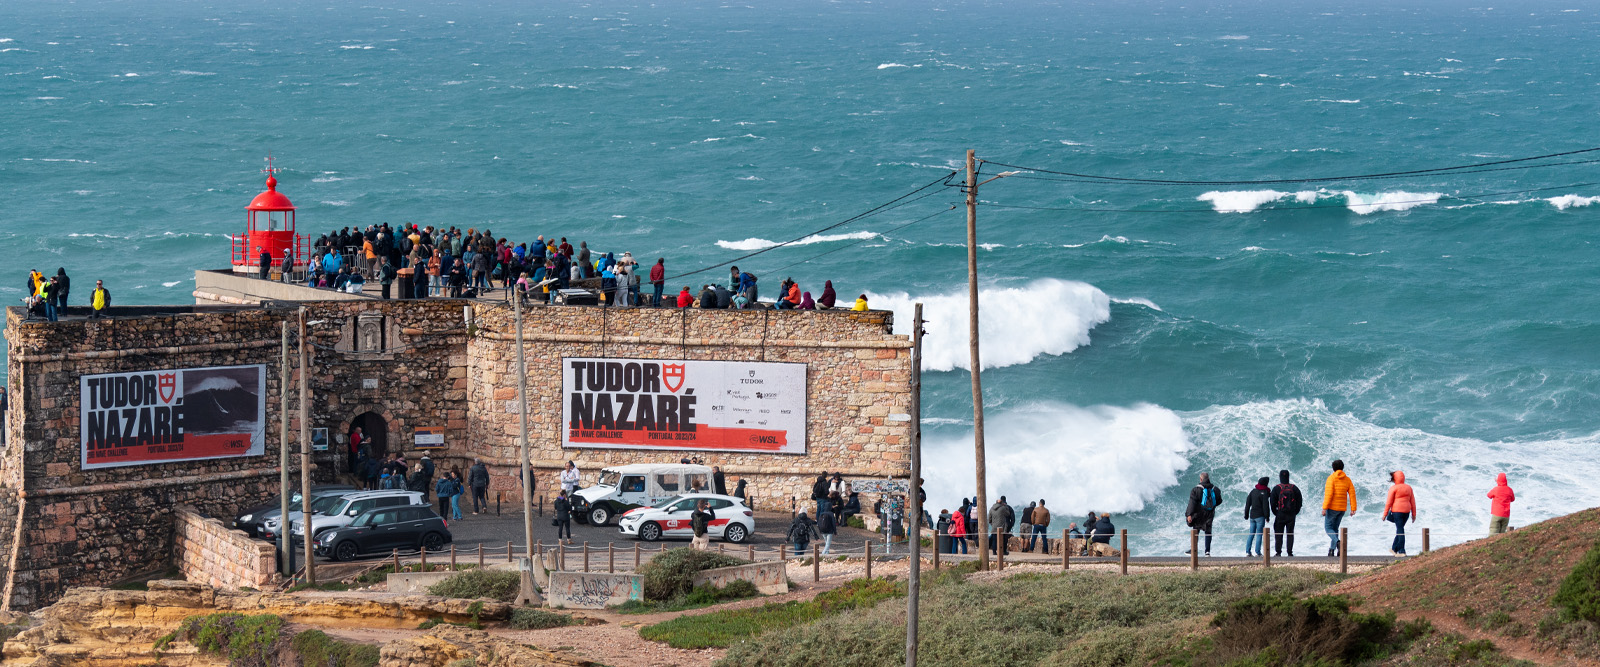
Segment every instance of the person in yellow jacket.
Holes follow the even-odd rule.
[[[95,288],[91,294],[92,313],[90,319],[97,319],[104,316],[104,311],[111,306],[111,296],[108,290],[103,287],[103,281],[97,280]]]
[[[866,294],[862,294],[857,299],[852,310],[855,311],[865,311],[869,310]]]
[[[1331,540],[1328,556],[1333,558],[1341,547],[1339,536],[1340,523],[1347,514],[1353,516],[1358,508],[1354,484],[1344,472],[1344,464],[1342,460],[1334,460],[1331,465],[1333,472],[1326,478],[1322,511],[1324,519],[1325,531]]]

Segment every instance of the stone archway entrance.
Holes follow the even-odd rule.
[[[379,413],[372,411],[367,411],[352,418],[346,440],[347,445],[347,455],[352,463],[358,458],[359,452],[354,450],[349,437],[359,427],[362,433],[360,449],[367,451],[368,456],[382,460],[388,453],[387,444],[387,420]]]

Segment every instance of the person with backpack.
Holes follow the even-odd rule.
[[[1326,479],[1322,512],[1324,518],[1325,530],[1330,539],[1330,546],[1327,556],[1333,558],[1341,547],[1339,536],[1339,530],[1342,519],[1347,515],[1354,516],[1357,509],[1356,495],[1353,483],[1344,471],[1344,461],[1335,459],[1331,464],[1332,472]]]
[[[955,554],[959,548],[959,553],[964,554],[968,553],[966,525],[967,521],[965,512],[971,511],[964,505],[951,515],[947,530],[949,538],[949,549],[947,553]]]
[[[1205,532],[1204,553],[1209,558],[1213,535],[1213,522],[1215,510],[1220,504],[1220,490],[1210,482],[1209,472],[1200,472],[1199,477],[1199,484],[1191,490],[1185,513],[1187,523],[1192,529]]]
[[[702,499],[697,502],[695,510],[690,516],[693,535],[691,545],[693,549],[704,551],[709,551],[709,537],[708,528],[711,522],[715,520],[714,512],[710,509],[708,500]]]
[[[1260,557],[1264,548],[1263,533],[1269,511],[1270,492],[1267,486],[1269,478],[1262,476],[1248,495],[1245,504],[1245,518],[1249,523],[1249,529],[1246,548],[1246,557]]]
[[[572,505],[566,490],[561,490],[553,504],[555,516],[552,523],[557,529],[557,543],[562,545],[563,535],[567,545],[572,545],[571,524]]]
[[[1290,472],[1286,470],[1279,470],[1280,483],[1272,489],[1270,499],[1274,517],[1275,549],[1274,557],[1282,557],[1284,553],[1285,540],[1287,540],[1287,554],[1293,558],[1294,530],[1296,518],[1302,507],[1302,496],[1300,490],[1290,482]]]
[[[811,540],[817,537],[816,523],[809,518],[805,511],[801,511],[796,516],[788,530],[787,535],[788,541],[794,545],[794,552],[798,558],[806,552]]]

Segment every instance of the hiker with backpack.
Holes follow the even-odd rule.
[[[1263,533],[1269,511],[1269,500],[1270,492],[1267,486],[1269,478],[1261,477],[1248,495],[1245,504],[1245,517],[1249,524],[1246,549],[1246,557],[1260,557],[1264,547]]]
[[[1209,557],[1213,535],[1212,524],[1216,508],[1220,505],[1220,490],[1210,482],[1209,472],[1200,472],[1199,477],[1199,484],[1191,490],[1188,504],[1185,512],[1186,522],[1191,528],[1205,533],[1204,554]]]
[[[815,522],[809,518],[805,512],[801,511],[796,516],[788,530],[787,535],[788,541],[794,545],[794,551],[797,557],[801,556],[807,549],[811,541],[818,538]]]
[[[1353,517],[1357,509],[1356,495],[1353,483],[1344,471],[1344,461],[1335,459],[1331,464],[1332,472],[1326,479],[1324,497],[1322,508],[1326,533],[1330,539],[1330,546],[1327,556],[1333,558],[1341,547],[1339,536],[1340,524],[1347,513]]]
[[[1275,549],[1274,557],[1282,557],[1284,553],[1285,539],[1287,539],[1287,554],[1293,558],[1295,520],[1302,507],[1302,496],[1300,490],[1290,482],[1290,472],[1282,469],[1279,474],[1280,483],[1272,489],[1270,499],[1274,517]]]

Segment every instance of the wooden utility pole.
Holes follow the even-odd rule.
[[[301,452],[301,467],[302,505],[304,532],[306,583],[314,586],[316,582],[314,568],[313,534],[310,486],[311,453],[309,420],[307,344],[307,310],[303,305],[299,310],[299,416],[300,420],[299,441]]]
[[[923,505],[921,499],[921,447],[920,416],[921,362],[923,327],[923,304],[917,303],[914,308],[910,406],[911,477],[912,515],[911,523],[910,568],[908,578],[908,614],[906,648],[906,667],[915,667],[917,660],[919,613],[920,565],[920,534]],[[939,537],[936,532],[934,540],[936,564]]]
[[[513,294],[515,319],[517,354],[517,392],[519,409],[520,431],[519,445],[523,492],[523,508],[525,539],[525,545],[533,545],[532,491],[530,480],[529,442],[526,391],[527,378],[526,373],[522,311],[522,294]]]
[[[281,324],[280,397],[280,527],[278,537],[278,554],[281,560],[280,567],[286,577],[292,577],[294,573],[292,538],[287,534],[290,509],[290,490],[288,445],[289,441],[289,388],[290,384],[289,363],[289,323],[285,319]]]
[[[987,519],[986,464],[981,376],[979,325],[979,291],[977,275],[977,245],[976,228],[977,206],[977,177],[975,151],[968,149],[966,157],[967,179],[967,247],[969,294],[969,335],[971,386],[974,417],[974,444],[979,544],[979,570],[988,570],[988,550],[986,537],[989,533]]]

